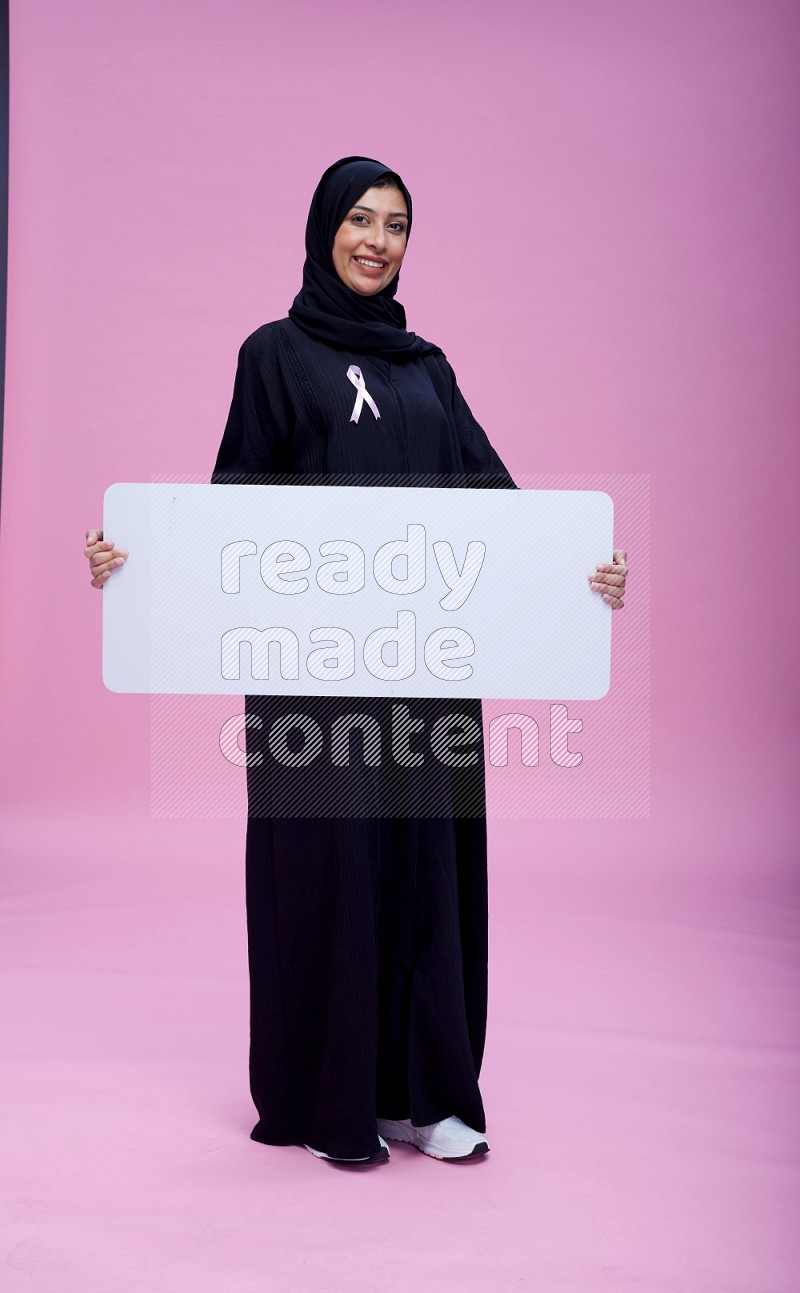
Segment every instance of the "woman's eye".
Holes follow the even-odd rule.
[[[369,219],[367,215],[363,213],[355,213],[351,218],[352,222],[362,226],[369,223]],[[401,222],[392,222],[388,227],[394,234],[402,235],[406,230],[405,224]]]

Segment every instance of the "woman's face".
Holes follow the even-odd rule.
[[[368,296],[379,292],[391,282],[399,271],[406,249],[408,218],[406,203],[401,191],[394,188],[369,188],[350,209],[336,234],[332,249],[333,264],[341,280],[356,293]]]

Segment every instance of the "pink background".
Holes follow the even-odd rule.
[[[796,746],[798,308],[797,7],[788,0],[584,0],[271,5],[251,0],[141,0],[135,7],[78,0],[12,1],[8,365],[0,556],[4,835],[2,975],[5,1001],[3,1217],[9,1287],[75,1293],[138,1290],[534,1289],[794,1293],[798,1266]],[[646,526],[617,528],[632,563],[628,606],[615,614],[612,701],[650,689],[651,719],[630,724],[640,772],[651,747],[649,811],[630,812],[626,771],[609,756],[603,802],[572,816],[491,814],[490,1018],[482,1081],[492,1154],[467,1168],[449,1168],[398,1145],[388,1166],[359,1174],[338,1172],[296,1148],[266,1148],[249,1141],[243,881],[244,817],[154,816],[151,800],[151,700],[107,694],[100,675],[101,595],[90,588],[82,541],[111,482],[209,474],[227,411],[238,344],[250,330],[284,313],[299,285],[307,201],[324,167],[352,152],[378,156],[404,174],[415,201],[415,224],[399,290],[413,329],[442,343],[470,403],[513,474],[649,476],[652,520],[652,614]]]

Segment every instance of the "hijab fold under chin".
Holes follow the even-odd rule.
[[[335,271],[331,252],[336,233],[350,208],[366,190],[391,168],[373,159],[362,157],[347,157],[335,163],[325,171],[314,193],[306,227],[306,258],[303,270],[303,284],[288,313],[290,318],[310,336],[329,345],[352,352],[379,355],[396,362],[415,359],[425,354],[442,353],[441,348],[406,330],[406,316],[402,305],[394,299],[400,272],[385,288],[371,296],[361,295],[347,286]],[[402,184],[408,212],[408,231],[410,235],[412,215],[411,197]]]

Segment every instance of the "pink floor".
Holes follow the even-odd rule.
[[[247,1293],[258,1290],[576,1290],[593,1293],[636,1287],[651,1293],[795,1293],[800,1265],[795,1221],[798,1192],[797,897],[779,865],[746,866],[734,847],[697,872],[675,825],[657,847],[653,823],[492,822],[490,1021],[482,1083],[492,1153],[463,1167],[439,1163],[398,1145],[389,1164],[358,1172],[336,1169],[299,1149],[254,1144],[246,1068],[246,975],[243,900],[243,822],[158,820],[100,811],[95,818],[9,821],[10,885],[2,925],[3,998],[10,1005],[3,1037],[5,1287],[42,1293],[124,1293],[135,1290]],[[618,865],[596,867],[586,840],[598,826],[619,833]]]

